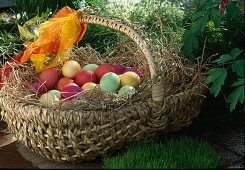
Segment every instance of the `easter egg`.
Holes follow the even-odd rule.
[[[95,74],[93,74],[95,73],[89,70],[83,70],[79,72],[78,72],[75,79],[76,84],[80,86],[81,88],[85,83],[90,82],[96,83],[97,82],[97,78]]]
[[[39,76],[39,80],[43,83],[44,83],[44,84],[49,90],[54,89],[55,86],[59,78],[59,75],[57,70],[55,69],[57,68],[49,68],[41,72]]]
[[[62,89],[61,94],[61,99],[65,99],[69,98],[67,99],[72,100],[75,98],[77,98],[77,95],[76,94],[81,92],[84,90],[80,87],[75,85],[68,85]]]
[[[70,83],[74,83],[75,81],[73,79],[66,77],[64,77],[60,79],[57,83],[57,88],[59,91],[63,91],[61,90]]]
[[[50,93],[54,94],[57,98],[61,99],[61,92],[57,90],[51,90],[47,92]]]
[[[85,65],[82,69],[83,70],[89,70],[93,72],[95,71],[95,69],[99,66],[96,64],[89,64]]]
[[[118,92],[118,96],[120,96],[124,98],[128,98],[132,96],[131,95],[135,92],[135,88],[132,86],[125,85],[127,86],[123,86]]]
[[[115,73],[120,75],[121,73],[122,75],[125,69],[120,65],[113,65],[113,67],[115,71]]]
[[[47,107],[54,107],[59,106],[59,98],[57,98],[54,94],[50,93],[46,93],[44,94],[40,97],[39,102],[43,105]]]
[[[84,90],[86,90],[96,88],[97,84],[96,84],[92,82],[88,82],[86,83],[82,86],[83,91]]]
[[[79,86],[75,83],[70,83],[66,86]]]
[[[121,78],[122,74],[118,75],[121,82]],[[120,81],[120,85],[118,89],[119,90],[120,90],[122,86],[121,87],[121,83]]]
[[[117,91],[120,85],[120,81],[119,76],[115,73],[110,72],[105,74],[104,74],[100,81],[100,88],[104,90],[109,92],[113,92]]]
[[[45,85],[38,82],[34,82],[36,83],[32,83],[29,90],[31,94],[35,94],[36,96],[34,97],[38,98],[43,94],[47,92],[47,88],[44,86]]]
[[[77,61],[73,60],[71,60],[67,61],[63,66],[62,69],[62,73],[64,76],[65,77],[71,78],[75,78],[76,74],[80,71],[81,71],[81,67],[79,63]]]
[[[137,88],[140,84],[141,81],[139,75],[134,72],[129,72],[131,71],[127,72],[126,72],[121,75],[123,76],[120,76],[121,85],[122,87],[128,85],[130,85],[134,87],[135,88]]]
[[[128,68],[124,70],[123,73],[127,72],[131,71],[129,72],[134,72],[139,75],[141,79],[144,77],[144,74],[137,69],[133,68]]]
[[[104,64],[99,66],[95,69],[95,71],[94,72],[98,79],[99,81],[101,79],[103,75],[109,72],[111,72],[115,73],[115,69],[110,65]]]

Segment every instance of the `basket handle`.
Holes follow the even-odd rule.
[[[117,30],[125,34],[133,40],[141,50],[145,56],[147,60],[149,67],[151,79],[152,78],[156,76],[156,69],[155,60],[150,49],[143,38],[136,31],[130,27],[111,19],[109,19],[94,15],[81,15],[81,19],[80,21],[81,23],[92,24],[96,24],[104,26],[112,29]],[[155,102],[162,102],[164,97],[164,89],[163,80],[161,76],[159,76],[155,83],[152,87],[152,100]]]

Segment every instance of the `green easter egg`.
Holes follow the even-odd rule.
[[[93,72],[95,71],[95,69],[99,66],[95,64],[88,64],[86,65],[81,69],[84,70],[89,70]]]
[[[111,92],[116,92],[118,89],[120,85],[120,80],[118,75],[117,74],[112,72],[107,72],[109,73],[104,74],[101,79],[100,82],[100,88],[106,91]]]
[[[127,85],[122,87],[121,88],[118,92],[118,96],[120,96],[124,98],[130,98],[133,93],[135,92],[135,88],[133,86]]]
[[[53,94],[58,98],[61,99],[61,95],[60,91],[56,90],[51,90],[47,92]]]

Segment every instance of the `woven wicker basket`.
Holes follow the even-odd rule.
[[[17,139],[38,154],[50,160],[74,162],[79,162],[96,159],[99,156],[106,156],[121,148],[130,142],[151,139],[159,133],[166,133],[178,130],[191,124],[192,120],[199,114],[201,105],[204,99],[204,95],[207,88],[200,83],[196,85],[191,89],[177,94],[164,97],[164,88],[163,84],[164,78],[161,75],[152,86],[151,91],[152,95],[147,100],[124,105],[120,109],[112,110],[101,109],[97,110],[87,111],[62,110],[53,108],[47,108],[22,102],[17,102],[9,96],[5,95],[0,95],[0,102],[3,120],[7,122],[9,130],[14,133]],[[155,57],[144,39],[133,29],[124,24],[118,22],[114,20],[108,19],[93,15],[85,15],[81,17],[81,22],[92,24],[97,24],[117,30],[127,35],[136,43],[143,53],[148,62],[151,78],[154,78],[157,74],[156,64],[157,62]]]

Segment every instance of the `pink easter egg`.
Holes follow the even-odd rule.
[[[81,92],[84,90],[80,87],[75,85],[70,85],[73,83],[70,83],[70,84],[63,88],[61,92],[61,99],[65,99],[68,98],[70,100],[74,100],[72,99],[77,98],[77,95],[76,94]]]
[[[137,69],[133,68],[129,68],[125,69],[123,73],[127,72],[131,71],[129,72],[134,72],[139,75],[140,78],[142,79],[144,76],[144,74]]]
[[[125,68],[120,65],[113,65],[114,70],[115,68],[115,73],[119,75],[122,74],[123,74],[123,73],[125,69]]]
[[[65,87],[68,86],[79,86],[75,83],[70,83],[65,86]]]
[[[31,94],[35,94],[37,99],[38,98],[42,95],[42,94],[47,93],[48,89],[47,91],[47,88],[44,86],[45,85],[38,82],[34,82],[36,83],[32,83],[29,90]]]

